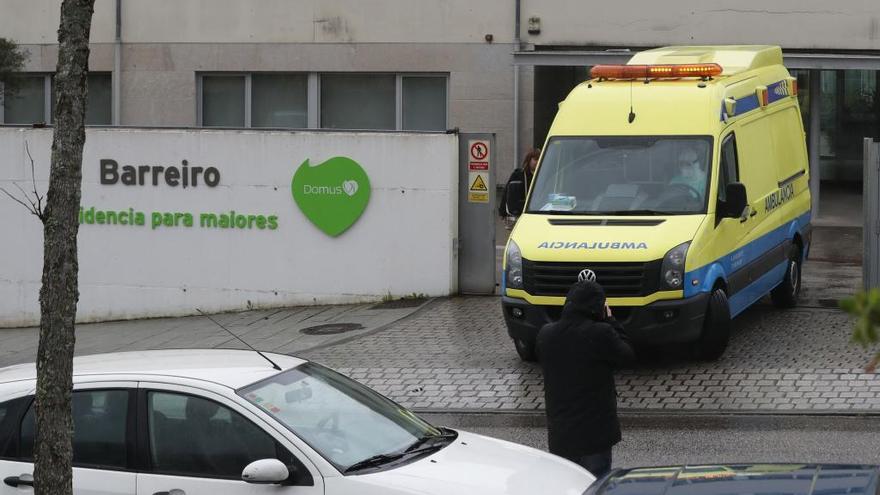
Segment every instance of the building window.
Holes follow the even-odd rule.
[[[27,75],[17,77],[17,91],[13,94],[4,91],[3,106],[3,117],[2,122],[8,124],[28,124],[48,122],[50,113],[46,97],[48,84],[51,76],[45,75]]]
[[[198,79],[198,125],[206,127],[303,128],[444,131],[447,127],[447,76],[430,74],[361,74],[347,73],[317,74],[253,73],[249,74],[201,74]]]
[[[88,98],[85,122],[86,125],[112,125],[112,81],[111,74],[106,73],[104,74],[89,74],[88,79]]]
[[[284,74],[280,75],[266,74],[253,74],[252,81],[251,127],[303,128],[308,127],[308,104],[307,75]]]
[[[202,77],[201,94],[201,125],[208,127],[246,127],[245,112],[246,100],[245,96],[246,82],[245,76],[227,76],[206,76]]]
[[[433,76],[403,76],[402,81],[402,130],[444,131],[447,127],[446,110],[446,78]]]
[[[18,91],[13,95],[4,94],[2,114],[0,122],[7,124],[29,124],[49,122],[53,120],[52,107],[54,100],[53,75],[21,75]],[[111,73],[93,73],[88,75],[88,97],[85,121],[85,125],[112,125],[112,94]]]
[[[321,77],[321,127],[337,129],[377,129],[381,130],[396,129],[396,86],[395,75],[326,74]]]

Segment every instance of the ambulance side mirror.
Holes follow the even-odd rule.
[[[525,189],[523,181],[511,181],[507,184],[506,199],[507,211],[509,215],[517,216],[521,215],[524,207],[525,197]]]
[[[727,184],[725,191],[724,211],[722,213],[724,218],[740,218],[748,206],[747,195],[745,185],[738,182]]]

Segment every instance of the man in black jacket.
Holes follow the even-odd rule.
[[[621,324],[614,319],[607,305],[603,288],[594,281],[579,281],[569,290],[561,318],[558,322],[545,325],[537,335],[537,353],[544,372],[545,401],[548,426],[550,452],[579,464],[599,478],[611,469],[611,448],[622,439],[617,414],[617,400],[613,370],[617,367],[627,365],[635,360],[634,352]]]

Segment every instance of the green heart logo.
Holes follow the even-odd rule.
[[[354,224],[365,210],[370,197],[370,183],[365,171],[358,163],[347,157],[333,157],[318,165],[310,165],[308,158],[301,164],[293,176],[291,187],[294,200],[306,217],[317,227],[330,236],[338,236]]]

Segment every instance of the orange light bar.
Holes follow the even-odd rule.
[[[722,67],[714,62],[706,64],[649,65],[598,65],[591,68],[591,77],[606,79],[651,79],[697,77],[701,78],[719,76],[723,71]]]

